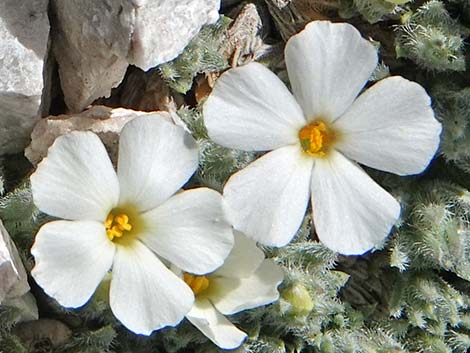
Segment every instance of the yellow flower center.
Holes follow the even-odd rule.
[[[335,137],[335,133],[321,120],[316,120],[300,129],[298,135],[300,142],[301,146],[305,153],[311,156],[318,157],[325,157],[325,156]]]
[[[129,222],[129,218],[127,214],[123,213],[119,213],[115,217],[111,212],[106,219],[105,224],[106,232],[108,237],[111,241],[115,238],[120,238],[127,232],[132,231],[132,226]]]
[[[186,273],[184,273],[183,278],[184,280],[189,286],[192,290],[195,295],[197,295],[208,289],[210,283],[208,278],[205,276],[197,276],[192,274]]]

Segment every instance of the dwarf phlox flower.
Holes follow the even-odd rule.
[[[378,62],[376,49],[350,24],[333,24],[327,21],[315,21],[288,41],[285,51],[285,59],[293,95],[277,76],[260,64],[254,63],[229,70],[218,79],[204,106],[204,118],[209,135],[216,143],[231,148],[252,151],[271,151],[231,177],[224,188],[224,197],[229,205],[231,219],[236,229],[266,245],[281,246],[289,242],[300,226],[310,198],[312,202],[313,218],[318,237],[327,247],[344,254],[361,254],[382,242],[399,216],[400,206],[394,198],[370,178],[356,162],[370,167],[400,175],[416,174],[424,170],[438,148],[441,126],[436,120],[430,105],[430,98],[420,85],[397,76],[386,78],[375,84],[359,95]]]
[[[31,251],[35,259],[32,275],[45,292],[66,307],[80,307],[88,301],[105,275],[112,267],[112,278],[110,286],[110,306],[114,315],[129,329],[138,334],[150,334],[153,330],[169,325],[176,325],[192,307],[194,299],[193,292],[185,282],[167,268],[171,263],[186,271],[201,275],[212,271],[221,265],[233,246],[233,236],[230,225],[225,221],[221,194],[206,188],[199,188],[176,193],[196,170],[198,163],[198,150],[194,139],[182,128],[158,116],[138,117],[124,126],[120,136],[117,174],[99,137],[91,132],[74,132],[57,138],[31,178],[31,183],[34,202],[40,210],[52,216],[65,219],[49,222],[40,228]]]
[[[194,291],[196,299],[192,308],[186,316],[188,320],[217,345],[224,349],[232,349],[240,346],[246,337],[245,333],[233,325],[224,315],[231,315],[252,308],[271,303],[280,297],[276,287],[283,281],[283,272],[273,261],[264,258],[264,253],[257,247],[255,242],[239,232],[235,232],[235,244],[223,266],[212,273],[204,276],[197,276],[187,273],[183,275],[184,279]]]

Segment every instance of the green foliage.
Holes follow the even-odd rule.
[[[25,348],[17,337],[13,335],[9,335],[7,336],[3,336],[5,337],[0,336],[0,353],[28,353],[28,350]]]
[[[70,353],[104,353],[108,352],[112,346],[117,334],[113,327],[108,325],[92,331],[83,332],[74,337],[73,337],[72,341],[65,346],[65,352]]]
[[[26,349],[18,338],[10,332],[13,327],[21,320],[22,313],[20,309],[10,306],[0,305],[0,353],[28,353],[27,349]]]
[[[22,313],[21,310],[15,307],[3,305],[0,305],[0,332],[4,333],[11,330],[12,326],[13,327],[20,321]]]
[[[404,224],[396,230],[387,250],[378,253],[372,257],[360,259],[347,269],[352,277],[343,290],[343,300],[367,314],[366,323],[374,322],[411,351],[436,352],[466,351],[468,344],[467,339],[469,334],[467,316],[470,309],[470,292],[461,290],[452,284],[458,278],[467,283],[470,279],[470,265],[469,248],[470,244],[468,216],[470,209],[466,198],[467,190],[452,183],[437,181],[416,184],[411,183],[407,192],[412,195],[404,216]]]
[[[459,18],[463,22],[468,25],[470,22],[470,2],[467,0],[448,0],[449,7],[453,10],[454,13],[458,14]]]
[[[186,352],[192,347],[204,344],[208,342],[208,340],[202,333],[186,320],[176,328],[169,328],[156,333],[154,338],[160,348],[161,347],[162,351],[168,353],[173,353]],[[212,347],[212,344],[208,345]]]
[[[437,116],[441,119],[443,126],[443,132],[441,136],[441,152],[447,161],[453,162],[464,170],[470,173],[470,92],[470,88],[464,88],[460,89],[456,84],[443,84],[441,83],[432,88],[433,94],[435,98],[435,109]]]
[[[29,182],[25,182],[4,196],[0,198],[0,218],[11,237],[17,246],[20,254],[25,261],[29,256],[29,249],[32,244],[35,234],[42,223],[46,220],[46,216],[38,211],[33,202],[32,195]]]
[[[231,21],[228,17],[221,16],[218,22],[212,25],[205,26],[199,33],[188,45],[182,53],[174,60],[159,67],[162,76],[172,89],[181,93],[186,93],[192,86],[194,77],[199,73],[207,73],[222,70],[228,66],[227,61],[222,52],[222,43],[225,38],[225,32]]]
[[[406,14],[403,19],[404,23],[399,26],[396,39],[396,49],[398,57],[408,58],[412,60],[421,67],[433,71],[465,71],[464,40],[469,31],[450,16],[443,2],[438,0],[431,0],[424,4],[411,14]]]
[[[339,13],[342,18],[350,18],[354,16],[361,15],[364,19],[370,23],[375,23],[387,17],[395,17],[404,10],[401,5],[406,4],[409,0],[339,0]]]

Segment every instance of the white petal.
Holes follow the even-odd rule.
[[[247,277],[254,273],[263,261],[265,257],[263,251],[258,248],[255,241],[246,237],[243,233],[236,231],[234,233],[234,245],[232,250],[226,259],[222,267],[216,271],[216,275],[221,276],[238,278]]]
[[[196,170],[198,163],[198,151],[196,142],[183,128],[175,125],[158,116],[147,116],[137,118],[126,124],[121,133],[119,147],[118,175],[121,188],[120,204],[131,204],[137,211],[142,212],[154,208],[166,200],[185,184]]]
[[[224,189],[224,196],[227,202],[230,219],[235,228],[241,231],[249,237],[258,241],[263,244],[273,246],[282,246],[288,243],[296,233],[303,219],[308,204],[310,180],[313,163],[313,159],[306,156],[301,150],[300,146],[287,146],[269,153],[255,161],[242,170],[231,176]]]
[[[439,145],[439,137],[441,130],[441,126],[434,117],[430,104],[430,98],[420,85],[400,77],[393,77],[384,79],[367,90],[357,99],[349,110],[334,123],[340,134],[338,148],[347,156],[361,163],[371,167],[401,175],[421,173],[426,167],[434,155]]]
[[[291,94],[280,79],[273,73],[262,65],[257,63],[251,63],[244,66],[232,69],[223,74],[216,82],[213,90],[203,107],[204,111],[204,119],[210,138],[220,145],[232,148],[251,151],[259,151],[270,150],[298,142],[298,132],[306,123],[301,109]]]
[[[312,193],[313,215],[316,231],[321,242],[331,249],[345,255],[361,254],[369,250],[374,246],[380,244],[389,233],[391,228],[399,217],[400,207],[396,200],[376,183],[358,166],[336,151],[332,151],[328,158],[318,160],[313,170],[312,181]]]
[[[364,86],[377,65],[377,54],[373,45],[361,37],[360,33],[352,26],[344,23],[336,24],[326,21],[316,21],[311,23],[300,33],[291,37],[287,43],[285,51],[286,63],[290,80],[294,94],[302,108],[308,120],[321,119],[331,121],[340,116],[352,103],[360,91]]]
[[[228,315],[274,302],[280,297],[276,287],[283,281],[283,273],[279,266],[278,266],[270,260],[264,260],[258,269],[249,277],[239,279],[224,277],[210,277],[210,291],[209,298],[216,308],[223,314]]]
[[[127,246],[117,246],[113,269],[110,292],[110,306],[115,316],[130,330],[138,334],[149,335],[152,331],[167,326],[174,326],[179,323],[192,306],[194,299],[191,289],[162,263],[146,246],[138,240]]]
[[[206,298],[196,299],[194,306],[186,316],[189,321],[194,325],[207,337],[218,346],[223,349],[233,349],[241,345],[247,336],[244,332],[235,327],[227,318],[218,312]]]
[[[112,208],[116,205],[119,195],[119,186],[116,174],[105,149],[98,136],[90,132],[73,132],[57,138],[54,143],[49,149],[47,157],[43,159],[31,177],[31,185],[35,205],[42,211],[55,217],[73,220],[89,220],[104,221]]]
[[[233,236],[231,226],[227,223],[222,204],[222,197],[218,192],[205,188],[198,188],[179,193],[157,208],[142,215],[142,220],[145,225],[145,232],[138,237],[149,246],[152,250],[184,271],[196,274],[204,274],[212,271],[221,266],[233,247]]]
[[[35,266],[32,271],[32,275],[35,280],[44,290],[50,296],[57,300],[62,306],[75,308],[84,305],[89,299],[111,266],[116,247],[106,236],[104,225],[93,221],[53,221],[42,226],[36,236],[31,252],[35,259]]]

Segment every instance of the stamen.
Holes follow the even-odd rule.
[[[105,226],[107,235],[110,240],[112,240],[115,238],[119,238],[123,236],[124,232],[132,230],[132,226],[129,222],[129,218],[126,214],[122,213],[115,216],[111,213],[110,213],[107,218],[105,222]]]
[[[114,218],[112,214],[109,214],[107,217],[106,222],[105,220],[105,225],[106,229],[111,228],[113,221]]]
[[[301,146],[305,153],[312,156],[317,157],[324,157],[332,142],[335,136],[333,131],[329,129],[327,125],[321,120],[317,120],[305,126],[300,130],[298,134]]]
[[[194,294],[197,295],[201,293],[206,290],[209,286],[210,283],[208,278],[205,276],[197,276],[192,274],[186,273],[184,273],[183,277],[184,281],[188,284],[193,291]]]

